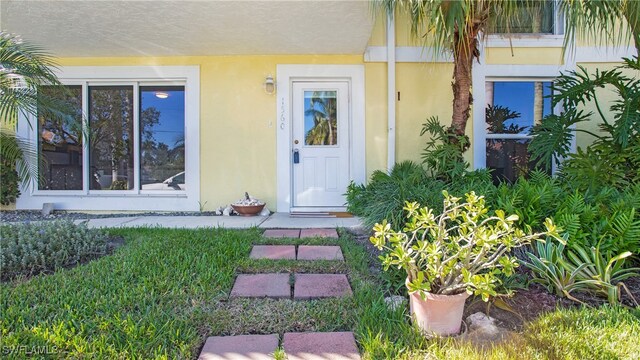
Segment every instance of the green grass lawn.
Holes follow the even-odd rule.
[[[207,336],[218,335],[283,333],[289,331],[354,331],[364,358],[381,359],[414,359],[435,358],[458,359],[512,358],[519,359],[640,359],[640,311],[610,307],[555,311],[529,324],[509,341],[489,349],[482,350],[456,340],[428,340],[419,335],[409,324],[405,310],[389,311],[384,304],[381,280],[369,271],[370,258],[364,248],[345,235],[338,240],[262,240],[258,230],[203,230],[127,229],[112,232],[125,237],[126,243],[113,254],[76,268],[0,285],[1,357],[22,358],[25,350],[35,352],[50,351],[49,357],[98,358],[196,358]],[[249,299],[228,299],[235,274],[266,272],[304,272],[347,273],[354,291],[354,298],[307,301]],[[249,260],[248,256],[252,243],[340,244],[347,263]]]

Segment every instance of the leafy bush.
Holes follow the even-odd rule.
[[[395,165],[388,174],[382,171],[375,171],[372,175],[368,185],[360,185],[350,184],[347,191],[347,197],[348,211],[362,217],[364,227],[371,228],[376,223],[386,218],[390,224],[399,225],[404,221],[404,212],[403,208],[406,201],[414,201],[425,204],[433,205],[442,203],[442,197],[441,193],[445,186],[445,181],[429,178],[422,166],[410,161],[405,161]]]
[[[16,201],[16,199],[20,194],[18,183],[19,180],[15,165],[10,163],[3,157],[0,161],[0,204],[7,205]]]
[[[4,280],[20,276],[29,276],[44,272],[52,272],[58,269],[72,266],[105,254],[107,250],[107,236],[101,231],[87,228],[85,224],[77,225],[70,221],[52,221],[45,222],[10,225],[4,225],[0,227],[0,277]]]
[[[385,221],[381,224],[376,224],[371,242],[380,250],[384,249],[388,252],[381,257],[385,270],[393,267],[405,269],[407,276],[407,287],[410,293],[417,292],[424,298],[426,292],[437,294],[452,295],[466,292],[481,296],[486,302],[490,296],[497,295],[496,288],[500,283],[500,275],[512,275],[518,264],[517,260],[509,254],[511,250],[529,243],[543,236],[558,237],[555,227],[550,219],[545,220],[545,232],[535,233],[526,233],[513,225],[518,219],[517,215],[507,215],[501,210],[496,210],[494,215],[490,215],[483,196],[478,196],[472,192],[465,195],[465,203],[460,203],[461,198],[450,196],[445,190],[443,210],[439,215],[435,215],[433,209],[426,207],[421,208],[416,202],[406,204],[407,220],[402,231],[396,231]]]
[[[449,181],[466,172],[470,165],[463,159],[463,154],[468,148],[470,144],[469,137],[458,135],[453,131],[440,124],[437,117],[430,117],[423,125],[420,136],[429,134],[429,139],[426,144],[422,154],[423,163],[427,168],[429,175],[434,178]]]
[[[640,209],[640,183],[623,191],[610,188],[604,188],[596,194],[585,194],[575,190],[563,199],[557,202],[557,209],[552,216],[558,225],[563,228],[570,245],[574,245],[590,247],[599,246],[602,250],[617,253],[628,251],[638,254],[640,250],[640,215],[636,209]]]
[[[568,158],[562,162],[561,176],[582,191],[597,191],[602,187],[613,187],[621,189],[630,184],[640,182],[640,79],[624,75],[622,70],[640,71],[640,61],[637,56],[631,59],[623,59],[625,64],[614,69],[589,75],[583,67],[559,76],[554,82],[553,106],[562,103],[564,110],[562,114],[545,117],[541,123],[532,129],[533,138],[529,146],[532,157],[549,169],[553,162]],[[591,112],[586,113],[578,108],[591,101],[595,103],[600,121],[600,132],[595,133],[582,129],[575,129],[575,124],[592,120],[595,115]],[[585,149],[578,149],[577,153],[571,154],[571,143],[574,131],[584,132],[595,137],[595,141]],[[616,97],[609,109],[609,120],[599,104],[596,90],[606,87],[611,88]]]

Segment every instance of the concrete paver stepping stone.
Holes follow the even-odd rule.
[[[269,238],[298,238],[300,235],[300,230],[298,229],[267,229],[263,234],[264,237]]]
[[[258,297],[281,298],[290,298],[290,293],[289,274],[272,273],[268,274],[242,274],[237,277],[231,293],[231,297]]]
[[[269,259],[273,260],[280,259],[286,259],[295,260],[296,256],[295,245],[254,245],[251,250],[250,257],[252,259]]]
[[[320,246],[301,245],[298,247],[298,251],[297,260],[344,260],[344,258],[340,246]]]
[[[198,359],[203,360],[269,360],[274,359],[273,354],[278,347],[279,338],[277,334],[269,335],[249,335],[227,336],[222,336],[208,337]]]
[[[352,291],[346,275],[342,274],[295,274],[294,295],[294,299],[299,300],[333,297],[352,296]]]
[[[300,238],[318,237],[331,238],[338,238],[338,235],[336,229],[302,229],[300,234]]]
[[[352,332],[328,332],[326,333],[318,332],[312,333],[285,333],[283,339],[283,347],[288,359],[289,360],[361,360],[354,336]]]

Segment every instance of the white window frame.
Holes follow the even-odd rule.
[[[491,139],[502,140],[531,140],[533,137],[527,134],[494,133],[488,133],[486,130],[486,118],[483,125],[485,130],[484,149],[485,153],[484,158],[486,168],[486,141]],[[485,87],[487,82],[493,82],[491,83],[501,82],[505,83],[512,82],[553,82],[556,77],[537,77],[533,78],[529,77],[490,77],[485,79]],[[559,114],[563,108],[559,103],[551,109],[553,114]],[[555,162],[552,166],[552,173],[556,172],[556,166]],[[485,97],[485,110],[486,108],[486,95]]]
[[[486,90],[485,85],[487,81],[552,81],[560,75],[560,72],[566,72],[575,68],[575,65],[571,66],[566,61],[564,65],[482,65],[474,66],[473,73],[473,84],[477,84],[472,88],[474,101],[473,122],[473,169],[482,169],[486,168],[486,139],[495,138],[493,134],[487,134],[485,113],[486,103]],[[559,113],[562,109],[561,104],[557,104],[554,108],[554,113]],[[508,138],[504,135],[498,135],[497,138]],[[526,135],[512,134],[519,138]],[[552,171],[555,172],[556,164],[554,164]],[[481,49],[481,57],[483,54],[483,49]],[[572,144],[572,148],[575,148],[575,144]]]
[[[16,202],[16,209],[40,209],[44,203],[54,203],[55,209],[66,210],[134,210],[157,211],[199,211],[200,189],[200,148],[199,143],[200,103],[200,66],[69,66],[60,68],[56,75],[64,85],[82,85],[83,105],[83,127],[87,127],[88,101],[88,86],[113,85],[134,85],[134,190],[89,190],[89,142],[83,142],[83,190],[39,190],[35,184],[21,185],[21,195]],[[139,86],[178,85],[185,87],[185,175],[186,191],[153,191],[140,189],[140,146],[138,137],[139,97]],[[18,120],[17,134],[37,146],[38,142],[38,126],[37,119],[33,115],[30,119],[31,127],[26,118],[22,117]]]

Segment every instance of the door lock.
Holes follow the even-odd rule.
[[[298,149],[294,149],[293,152],[293,162],[294,164],[298,164],[300,162],[299,155],[299,151]]]

